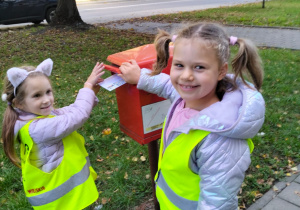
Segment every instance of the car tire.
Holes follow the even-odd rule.
[[[53,16],[54,18],[56,8],[54,7],[50,8],[49,8],[46,13],[46,20],[49,25],[52,21]]]

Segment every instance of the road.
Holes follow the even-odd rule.
[[[260,0],[108,0],[104,1],[76,2],[81,16],[84,21],[91,24],[96,23],[100,23],[118,20],[128,18],[137,17],[141,17],[159,14],[173,13],[181,11],[188,11],[205,9],[210,8],[214,8],[222,6],[230,6],[230,5],[247,3],[259,1]]]
[[[91,24],[108,22],[128,18],[149,16],[151,15],[173,13],[181,11],[185,11],[200,10],[210,8],[216,8],[222,6],[229,6],[237,4],[241,4],[255,2],[261,2],[261,0],[98,0],[94,1],[82,0],[77,0],[77,6],[82,19],[87,23]],[[25,24],[0,25],[0,29],[14,28],[19,27],[23,27],[28,25],[32,25],[30,22]],[[41,24],[47,24],[45,21]]]

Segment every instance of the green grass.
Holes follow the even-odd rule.
[[[123,32],[121,36],[114,36],[117,32],[101,28],[97,28],[84,32],[78,32],[67,30],[60,31],[46,27],[34,27],[26,29],[0,33],[2,47],[0,51],[1,61],[1,79],[5,74],[6,70],[10,67],[24,63],[36,65],[47,57],[53,58],[54,68],[51,78],[54,88],[57,108],[72,103],[97,60],[105,62],[107,55],[152,42],[153,36],[135,34],[131,32]],[[300,147],[299,138],[299,125],[300,117],[297,111],[300,105],[299,90],[299,75],[300,51],[277,49],[260,49],[265,68],[265,79],[263,87],[263,94],[266,101],[266,120],[261,132],[265,132],[263,137],[254,137],[255,149],[252,156],[252,162],[243,186],[240,202],[247,205],[251,204],[259,192],[263,193],[271,187],[274,182],[291,172],[291,167],[300,162],[299,151]],[[98,174],[97,184],[100,195],[99,203],[107,201],[103,209],[131,209],[151,196],[151,180],[145,177],[150,174],[147,146],[142,146],[126,136],[119,130],[117,104],[114,92],[109,92],[102,89],[98,95],[100,100],[99,105],[93,110],[90,120],[78,131],[85,137],[92,164]],[[12,166],[7,160],[1,149],[0,156],[1,163],[0,168],[0,208],[7,209],[19,209],[30,208],[24,196],[21,180],[20,170]],[[103,135],[102,130],[110,127],[113,132],[109,135]],[[2,114],[6,106],[3,102],[0,108]],[[148,159],[144,162],[139,160],[142,155]],[[128,179],[123,178],[127,172]],[[139,161],[132,161],[136,157]]]
[[[66,106],[74,102],[77,92],[81,88],[97,61],[106,61],[107,55],[152,42],[153,36],[126,33],[120,34],[103,28],[97,28],[84,32],[79,32],[68,30],[60,31],[46,27],[32,27],[26,29],[1,32],[0,54],[2,58],[0,65],[0,77],[4,78],[7,69],[13,66],[19,66],[24,63],[35,65],[49,57],[54,61],[54,67],[51,78],[55,96],[56,107]],[[98,174],[97,185],[100,195],[99,203],[107,201],[104,209],[129,209],[138,204],[145,198],[150,196],[152,192],[150,178],[146,177],[150,172],[147,146],[142,146],[128,137],[119,130],[118,113],[115,93],[101,89],[98,95],[100,101],[97,107],[92,112],[91,117],[79,131],[85,138],[92,165]],[[13,166],[4,156],[4,150],[0,149],[0,209],[31,209],[24,195],[21,180],[21,171]],[[111,128],[112,133],[108,135],[103,135],[102,131],[107,128]],[[7,104],[2,103],[0,108],[1,116]],[[147,160],[141,161],[140,156],[145,156]],[[128,178],[123,178],[127,172]],[[106,72],[106,76],[111,75]]]
[[[232,7],[225,7],[210,9],[202,10],[198,10],[190,12],[181,12],[173,14],[159,15],[152,16],[144,18],[141,20],[154,21],[174,22],[189,21],[215,21],[224,24],[231,24],[262,26],[269,26],[292,27],[300,27],[300,15],[299,11],[300,5],[300,0],[272,0],[265,2],[265,8],[262,8],[262,1],[258,2],[259,3],[244,4]]]
[[[155,36],[142,34],[136,34],[131,31],[114,31],[99,27],[88,31],[57,30],[44,26],[35,26],[22,29],[0,31],[0,78],[3,78],[8,68],[26,63],[36,65],[48,57],[52,58],[54,62],[54,67],[51,79],[55,91],[56,107],[66,106],[74,102],[77,92],[82,86],[97,61],[105,61],[108,55],[145,44],[152,43]],[[242,188],[239,201],[241,209],[253,203],[260,195],[270,189],[275,182],[293,173],[293,168],[300,163],[300,116],[299,112],[300,100],[299,94],[300,86],[299,78],[300,51],[283,49],[261,48],[260,53],[265,67],[265,77],[262,93],[266,102],[266,119],[261,131],[264,135],[253,138],[255,149],[252,155],[252,161]],[[103,209],[131,209],[150,198],[152,193],[149,167],[147,146],[141,146],[119,130],[117,103],[114,91],[110,92],[103,89],[98,94],[100,102],[94,109],[90,118],[78,132],[85,136],[87,149],[90,155],[91,163],[98,175],[96,182],[99,193],[98,204],[104,203]],[[5,156],[3,150],[0,148],[0,209],[31,209],[24,195],[21,179],[21,171],[10,163]],[[261,9],[261,4],[256,5],[258,11],[264,11],[266,16],[271,17],[266,11],[274,4],[285,3],[278,7],[272,6],[274,14],[280,14],[288,8],[300,8],[295,0],[279,1],[266,1],[266,10]],[[237,24],[239,19],[250,16],[257,17],[251,9],[256,4],[249,4],[247,9],[231,22]],[[224,22],[213,17],[224,15],[229,8],[213,9],[211,16],[212,20]],[[290,22],[298,24],[289,26],[299,26],[299,11],[291,11]],[[102,131],[107,128],[111,128],[112,133],[108,135],[103,135]],[[0,117],[7,105],[3,102],[0,106]],[[158,16],[156,20],[164,21],[171,20],[163,16]],[[145,162],[140,160],[141,155],[147,157]],[[285,23],[276,23],[281,26],[285,26]],[[180,16],[181,20],[190,20]],[[238,10],[239,6],[231,9]]]

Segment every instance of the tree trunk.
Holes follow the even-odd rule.
[[[52,26],[73,26],[86,25],[81,18],[77,8],[76,1],[74,0],[58,0],[58,4],[55,13],[55,15],[52,22],[51,23]]]

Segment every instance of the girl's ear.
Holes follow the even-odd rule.
[[[20,103],[19,104],[15,98],[12,100],[12,105],[17,108],[20,109],[22,109],[22,107]]]
[[[228,63],[226,63],[228,62],[224,63],[221,67],[219,72],[218,81],[222,80],[226,75],[228,71]]]

